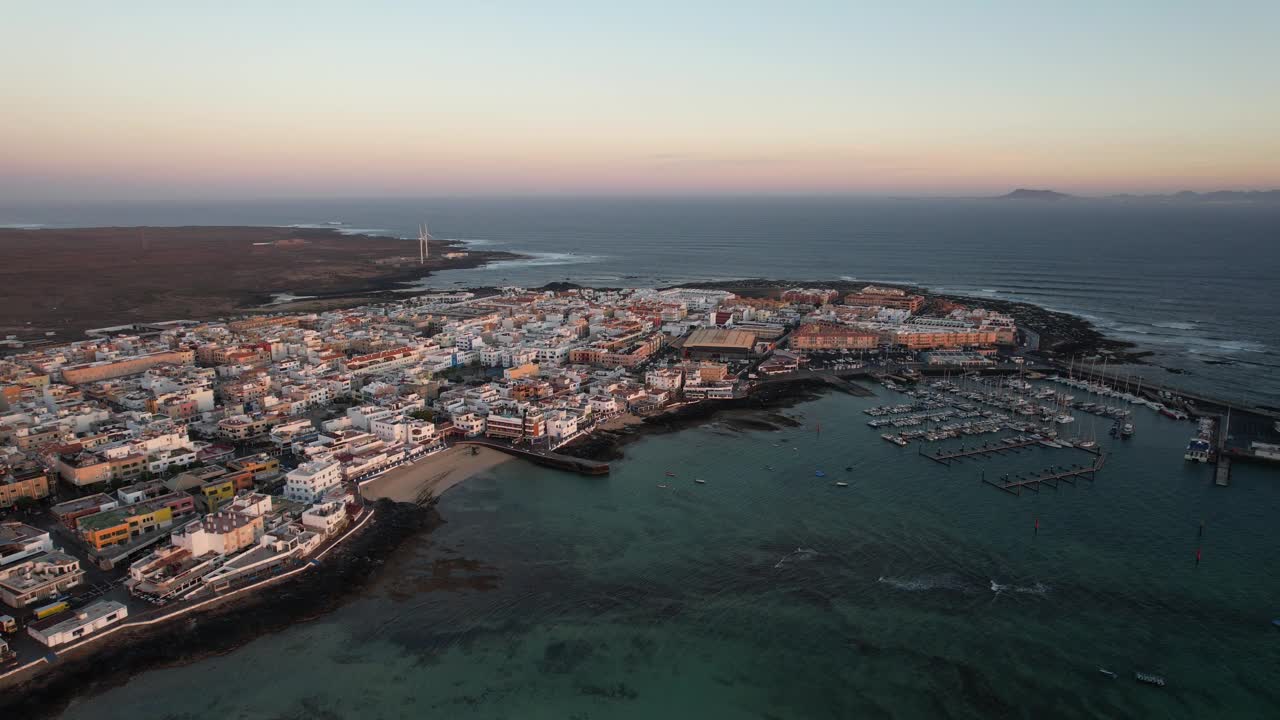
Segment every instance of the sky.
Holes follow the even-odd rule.
[[[540,194],[763,194],[966,195],[1042,186],[1085,194],[1280,187],[1280,1],[1116,2],[778,2],[556,2],[146,2],[3,2],[4,31],[0,60],[0,200],[19,203]]]

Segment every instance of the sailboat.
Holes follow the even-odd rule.
[[[1091,418],[1088,436],[1084,439],[1077,442],[1076,447],[1084,449],[1091,449],[1097,446],[1095,435],[1095,421]]]

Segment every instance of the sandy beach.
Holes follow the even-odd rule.
[[[623,413],[597,426],[599,430],[620,430],[627,427],[644,423],[643,419],[635,415],[628,413]]]
[[[415,463],[398,468],[364,485],[361,492],[367,499],[374,500],[384,498],[405,502],[415,502],[425,490],[438,497],[455,485],[473,476],[515,458],[498,451],[488,448],[472,446],[455,446],[441,453],[436,454]]]

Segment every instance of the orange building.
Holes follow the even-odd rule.
[[[900,329],[888,332],[893,344],[898,345],[910,350],[921,350],[993,345],[997,339],[997,333],[991,330],[971,330],[945,331]]]
[[[898,289],[867,286],[860,292],[847,295],[844,299],[844,304],[854,306],[873,306],[902,309],[906,309],[912,313],[917,312],[926,300],[923,296],[910,294]]]
[[[790,338],[791,348],[798,350],[829,350],[870,349],[877,347],[879,339],[876,334],[850,327],[832,324],[807,324],[798,329]]]

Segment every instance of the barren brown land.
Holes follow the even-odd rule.
[[[25,340],[55,332],[52,339],[71,340],[91,328],[175,319],[207,319],[243,313],[271,301],[276,293],[313,296],[328,304],[352,304],[386,299],[398,283],[421,278],[437,270],[476,267],[492,260],[517,257],[507,253],[469,251],[447,242],[431,242],[431,261],[419,265],[416,241],[389,237],[341,234],[335,230],[262,227],[110,227],[36,230],[0,229],[0,335],[17,335]],[[444,258],[445,252],[466,252],[465,257]]]

